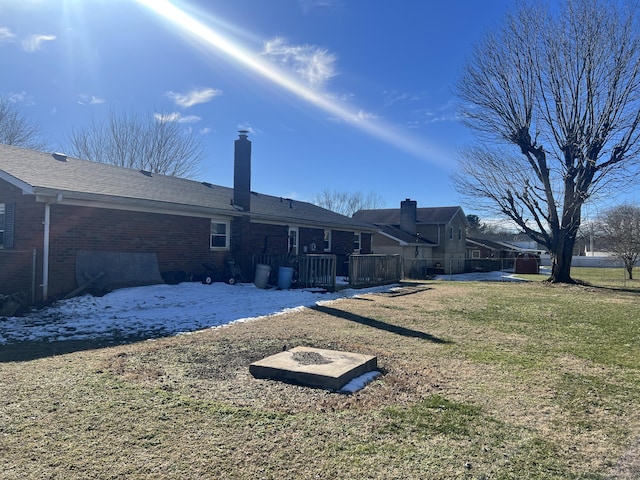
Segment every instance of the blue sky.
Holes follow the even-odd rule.
[[[41,125],[56,150],[64,150],[71,132],[105,116],[112,110],[150,114],[162,112],[203,137],[205,156],[198,180],[232,186],[233,143],[239,129],[248,129],[253,143],[252,190],[307,201],[325,189],[380,194],[387,207],[397,207],[404,198],[417,200],[419,206],[463,205],[467,213],[473,213],[473,205],[464,205],[448,179],[455,166],[457,149],[472,141],[472,134],[458,123],[452,87],[467,56],[483,33],[501,20],[511,2],[507,0],[399,0],[191,0],[1,0],[0,5],[0,57],[4,66],[0,81],[0,94],[12,99],[29,118]]]

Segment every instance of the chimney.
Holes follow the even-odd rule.
[[[407,233],[414,235],[416,234],[417,210],[417,201],[413,201],[407,198],[407,199],[401,202],[400,227],[401,230]]]
[[[235,140],[234,161],[234,181],[233,204],[245,211],[250,211],[251,187],[251,142],[247,139],[248,134],[248,130],[239,130],[239,138]]]

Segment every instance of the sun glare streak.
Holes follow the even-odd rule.
[[[442,155],[418,140],[405,135],[401,135],[395,128],[373,118],[364,118],[360,109],[351,109],[306,86],[287,72],[257,55],[248,51],[239,44],[222,35],[167,0],[135,0],[189,35],[222,52],[229,57],[263,77],[329,114],[376,138],[398,147],[412,155],[440,164],[448,163]]]

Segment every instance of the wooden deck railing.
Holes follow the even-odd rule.
[[[300,286],[305,288],[314,287],[323,288],[330,291],[336,291],[336,272],[337,256],[328,254],[314,254],[312,255],[304,255],[298,257],[298,282]]]
[[[336,291],[336,272],[338,257],[332,254],[311,254],[294,256],[288,255],[261,254],[253,256],[253,270],[257,264],[271,265],[271,271],[268,284],[277,285],[278,275],[278,267],[284,266],[295,268],[294,281],[294,286],[301,288],[321,288],[331,291]],[[399,282],[402,278],[402,259],[400,255],[357,254],[349,256],[349,285],[358,287],[365,286],[381,285]]]

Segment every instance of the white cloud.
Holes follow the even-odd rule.
[[[29,95],[24,91],[20,92],[11,92],[5,96],[10,102],[14,103],[18,103],[26,105],[34,105],[36,104],[32,96]]]
[[[105,99],[91,95],[83,94],[81,94],[77,97],[79,98],[78,103],[81,105],[96,105],[103,104],[105,103]]]
[[[31,53],[41,49],[44,42],[52,41],[58,38],[54,35],[50,35],[34,34],[29,36],[21,42],[24,50]]]
[[[422,114],[425,118],[425,124],[444,122],[452,122],[460,120],[457,110],[457,105],[454,100],[450,100],[434,110],[426,109],[422,111]]]
[[[353,123],[357,123],[364,122],[377,119],[380,117],[372,112],[367,112],[360,110],[353,114],[341,118],[337,117],[331,117],[330,120],[336,123],[349,122]]]
[[[200,121],[201,117],[193,115],[188,115],[190,116],[181,116],[178,120],[179,123],[195,123]]]
[[[312,45],[290,45],[283,37],[277,37],[264,43],[264,46],[262,54],[277,61],[286,68],[293,72],[307,83],[314,88],[321,88],[330,79],[336,75],[335,63],[337,59],[335,55],[320,47]]]
[[[166,93],[166,96],[170,98],[177,105],[184,108],[188,108],[198,104],[209,102],[209,101],[218,96],[222,95],[222,90],[211,88],[204,88],[202,89],[198,89],[185,93],[181,93],[170,91]]]
[[[11,32],[9,28],[5,27],[0,27],[0,43],[13,41],[13,38],[15,38],[15,35]]]
[[[164,123],[172,122],[183,123],[194,123],[200,121],[202,118],[194,115],[186,116],[182,116],[182,114],[178,112],[172,112],[170,113],[157,113],[153,116],[157,122]]]

